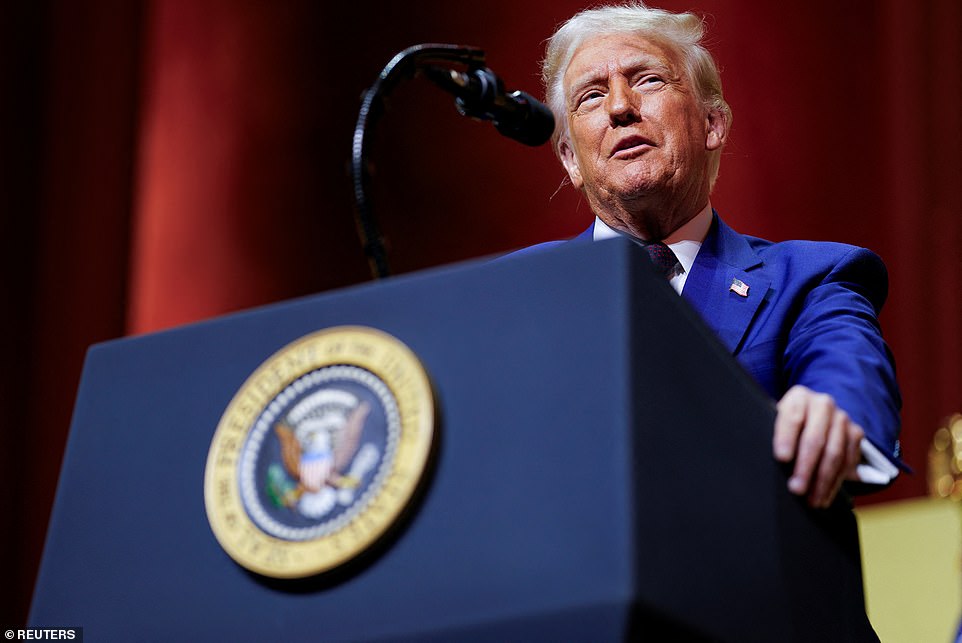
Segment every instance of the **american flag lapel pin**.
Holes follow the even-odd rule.
[[[734,278],[730,286],[730,291],[731,291],[742,297],[747,297],[749,290],[749,286],[737,278]]]

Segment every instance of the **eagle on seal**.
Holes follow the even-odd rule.
[[[289,507],[295,505],[303,493],[316,493],[327,486],[337,488],[356,488],[360,481],[345,473],[357,453],[364,424],[371,406],[365,401],[354,408],[343,422],[337,422],[340,426],[327,426],[331,423],[319,422],[316,427],[305,422],[295,430],[281,421],[275,427],[281,449],[281,457],[285,470],[297,483],[297,487],[282,494],[282,504]]]

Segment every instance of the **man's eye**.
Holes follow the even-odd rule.
[[[595,90],[584,93],[579,100],[578,104],[581,105],[603,97],[602,92]]]
[[[639,85],[646,86],[656,85],[663,84],[664,82],[663,78],[659,76],[655,75],[646,75],[639,79]]]

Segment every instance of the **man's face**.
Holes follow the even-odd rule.
[[[574,186],[584,191],[592,207],[601,218],[613,203],[623,206],[642,199],[650,205],[685,202],[702,208],[707,201],[709,152],[720,147],[724,140],[725,128],[718,118],[710,117],[697,97],[678,55],[657,43],[636,35],[622,34],[595,37],[580,45],[562,78],[570,137],[561,144],[562,160]]]

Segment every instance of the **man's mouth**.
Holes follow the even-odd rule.
[[[655,145],[652,141],[640,135],[630,135],[619,140],[612,150],[611,158],[627,158],[642,153]]]

